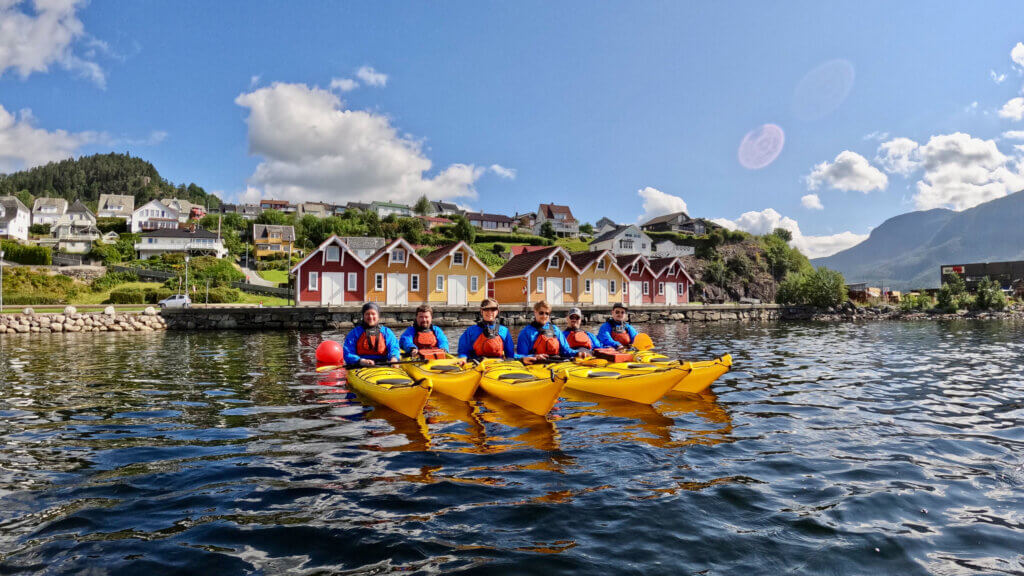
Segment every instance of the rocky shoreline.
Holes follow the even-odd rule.
[[[869,321],[887,320],[894,321],[927,321],[988,319],[1003,320],[1024,320],[1024,309],[1018,308],[999,311],[977,311],[961,310],[955,313],[947,313],[935,311],[905,311],[893,306],[869,307],[860,307],[848,302],[838,307],[830,308],[798,307],[787,307],[783,312],[781,320],[806,320],[830,322]]]
[[[78,313],[73,306],[68,306],[63,313],[36,313],[29,308],[18,314],[0,314],[0,334],[60,333],[69,332],[147,332],[162,331],[168,329],[165,320],[151,307],[140,313],[117,313],[113,307],[109,307],[102,312],[96,313]]]

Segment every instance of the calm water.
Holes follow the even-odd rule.
[[[364,407],[310,367],[320,333],[96,334],[0,339],[0,573],[353,573],[468,571],[493,573],[772,574],[1024,574],[1024,324],[984,323],[880,323],[864,325],[652,326],[649,332],[671,352],[701,359],[731,350],[737,366],[714,386],[714,395],[671,398],[650,407],[592,397],[565,398],[543,419],[487,398],[471,405],[434,397],[421,423]]]

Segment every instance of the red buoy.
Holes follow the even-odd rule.
[[[316,359],[319,364],[331,365],[332,364],[343,364],[344,357],[342,345],[338,342],[333,340],[325,340],[316,348]]]

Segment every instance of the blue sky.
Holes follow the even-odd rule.
[[[117,149],[149,159],[172,182],[194,182],[229,199],[269,196],[334,201],[374,198],[402,200],[425,194],[492,212],[529,211],[540,202],[568,203],[584,222],[607,216],[625,222],[685,205],[689,213],[757,232],[779,225],[798,231],[797,245],[814,256],[851,245],[888,217],[919,208],[964,208],[1024,187],[1020,149],[1024,128],[1024,45],[1024,11],[1012,3],[819,3],[551,3],[95,2],[47,1],[54,7],[39,11],[30,0],[0,9],[0,30],[19,30],[0,39],[0,172],[72,155]],[[785,131],[785,145],[774,162],[756,171],[742,167],[736,153],[746,133],[770,122]]]

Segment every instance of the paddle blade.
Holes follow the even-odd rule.
[[[326,365],[322,366],[318,366],[316,369],[316,372],[320,373],[334,370],[344,368],[344,365]]]
[[[633,345],[637,350],[644,351],[650,350],[655,346],[650,336],[644,333],[640,333],[634,338]]]

